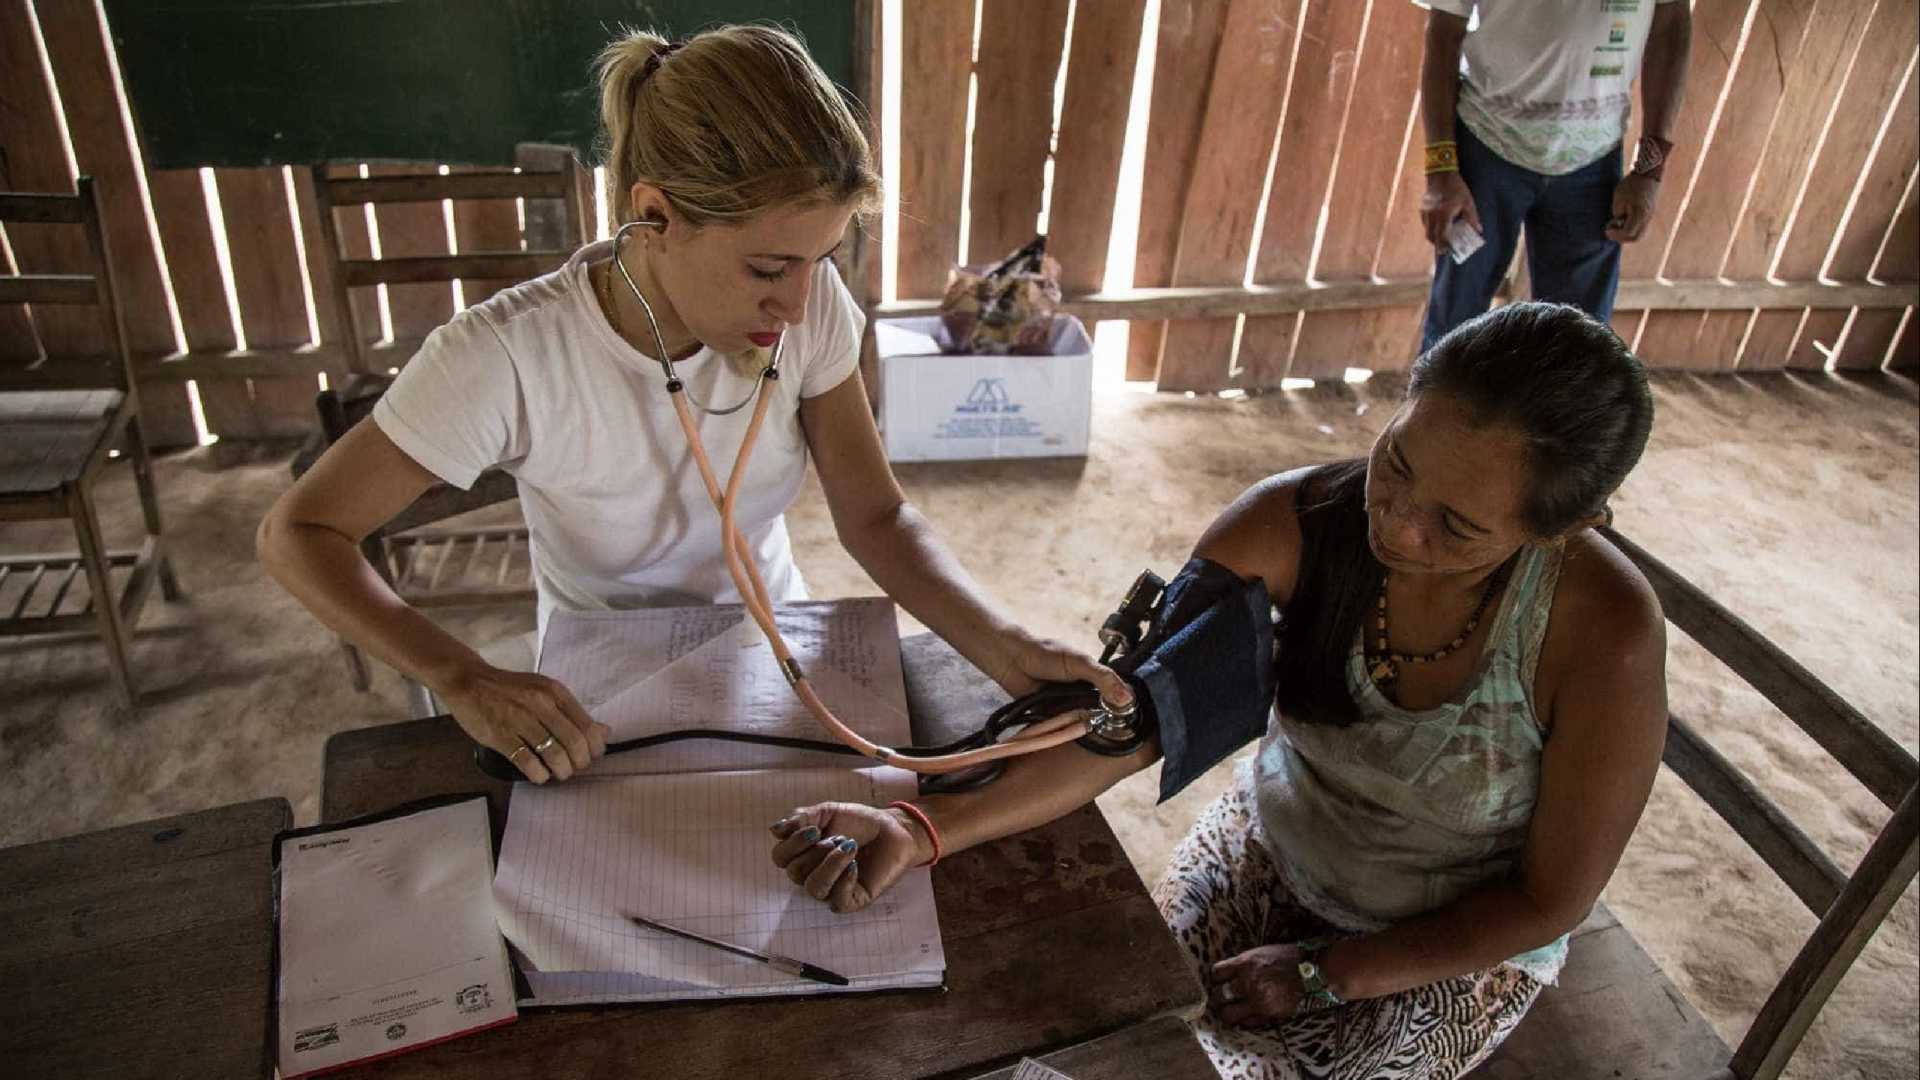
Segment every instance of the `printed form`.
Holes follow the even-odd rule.
[[[344,827],[322,826],[285,833],[277,844],[279,973],[277,1061],[282,1075],[291,1078],[389,1054],[513,1020],[517,1014],[507,960],[488,890],[491,848],[486,799],[476,798]]]

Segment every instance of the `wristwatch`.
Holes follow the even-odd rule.
[[[1327,946],[1323,944],[1308,944],[1303,947],[1304,955],[1297,968],[1301,980],[1302,992],[1301,1012],[1316,1011],[1344,1004],[1343,1000],[1331,989],[1317,961],[1325,953]]]

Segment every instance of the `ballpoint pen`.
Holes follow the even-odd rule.
[[[806,962],[787,957],[760,952],[746,947],[715,939],[634,915],[627,915],[637,925],[725,951],[741,957],[767,964],[785,973],[836,986],[849,986],[849,980],[843,976]]]

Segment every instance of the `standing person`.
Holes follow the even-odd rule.
[[[1044,681],[1093,680],[1117,703],[1131,697],[1120,678],[1083,655],[1024,632],[976,585],[903,494],[885,459],[857,366],[864,319],[831,260],[852,220],[870,214],[880,198],[868,142],[846,101],[793,36],[766,26],[725,26],[673,44],[653,33],[630,33],[608,44],[597,63],[611,209],[620,233],[579,250],[560,270],[492,296],[434,332],[373,410],[280,498],[260,525],[256,546],[266,570],[332,629],[433,690],[471,738],[507,756],[533,782],[567,778],[605,752],[606,732],[556,680],[491,664],[398,598],[360,554],[357,543],[439,480],[465,488],[490,466],[514,474],[528,525],[541,629],[553,610],[739,602],[724,556],[720,523],[669,394],[683,391],[697,411],[696,430],[723,483],[739,458],[755,395],[772,397],[736,497],[736,524],[776,603],[806,598],[783,518],[813,458],[840,541],[882,589],[1012,694]],[[770,350],[778,349],[779,377],[765,377]]]
[[[1523,224],[1534,299],[1574,304],[1602,322],[1610,320],[1619,276],[1620,244],[1639,240],[1653,217],[1682,99],[1690,51],[1690,12],[1687,0],[1415,0],[1429,7],[1421,81],[1426,187],[1421,203],[1422,226],[1438,253],[1420,350],[1466,320],[1486,311],[1512,260]],[[1643,124],[1631,171],[1622,177],[1623,147],[1634,79],[1642,70]],[[1481,234],[1485,246],[1457,263],[1448,242],[1457,221]]]
[[[1195,1032],[1226,1080],[1454,1080],[1487,1058],[1566,963],[1568,934],[1588,914],[1635,828],[1659,767],[1667,730],[1664,619],[1650,585],[1629,560],[1593,530],[1647,442],[1654,407],[1643,367],[1610,330],[1567,306],[1522,302],[1460,326],[1414,364],[1405,399],[1366,458],[1282,473],[1255,485],[1216,519],[1194,549],[1261,602],[1225,601],[1252,620],[1278,608],[1272,682],[1238,662],[1237,645],[1190,625],[1208,653],[1170,660],[1216,688],[1180,701],[1180,737],[1157,711],[1167,744],[1212,742],[1240,682],[1273,691],[1260,749],[1181,842],[1153,895],[1212,990]],[[1127,757],[1096,756],[1070,745],[1012,760],[996,782],[973,793],[930,795],[883,810],[845,802],[802,807],[773,825],[773,858],[795,883],[840,912],[866,907],[909,867],[1058,818],[1161,756],[1160,738]]]

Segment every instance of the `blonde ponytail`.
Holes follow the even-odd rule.
[[[775,205],[792,202],[850,203],[863,220],[877,208],[879,184],[867,138],[846,96],[823,73],[794,34],[766,25],[718,27],[676,44],[651,31],[627,31],[607,45],[597,62],[608,205],[616,224],[631,220],[630,191],[642,179],[661,190],[676,211],[694,225],[743,221]]]

